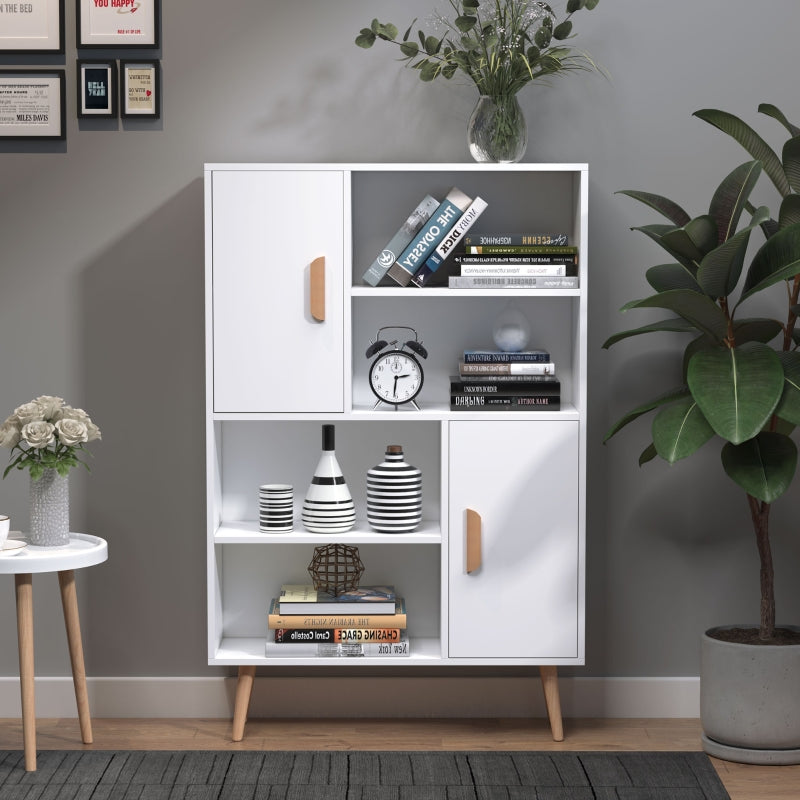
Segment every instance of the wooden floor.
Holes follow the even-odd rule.
[[[700,750],[700,728],[697,720],[565,719],[565,742],[553,743],[545,720],[506,719],[502,720],[404,720],[328,720],[252,720],[247,723],[244,741],[234,744],[230,738],[230,721],[215,719],[93,719],[94,745],[82,745],[77,719],[40,719],[37,723],[37,746],[38,750],[73,749],[112,749],[351,750],[624,750]],[[800,766],[766,767],[739,764],[711,759],[733,800],[798,800],[800,796]],[[0,719],[0,749],[22,749],[22,721],[15,719]]]

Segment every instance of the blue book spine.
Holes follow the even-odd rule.
[[[413,237],[429,219],[439,206],[439,202],[429,194],[420,203],[366,271],[363,276],[364,282],[372,286],[377,286],[386,274],[400,253],[405,249]]]
[[[388,276],[402,287],[408,286],[415,274],[423,265],[427,257],[456,223],[469,206],[471,199],[454,186],[429,221],[415,237],[388,271]]]

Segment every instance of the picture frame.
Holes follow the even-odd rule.
[[[0,140],[64,140],[66,136],[66,81],[64,69],[0,69]]]
[[[76,25],[77,45],[78,49],[91,48],[139,48],[156,49],[160,47],[161,18],[161,0],[76,0]]]
[[[161,69],[159,60],[125,60],[120,62],[120,114],[122,118],[156,119],[160,118],[161,108]]]
[[[77,60],[77,114],[79,118],[104,119],[118,117],[118,75],[117,64],[115,60],[87,60]]]
[[[64,54],[65,50],[64,38],[65,22],[65,0],[31,0],[7,2],[3,1],[0,16],[0,55],[13,54]]]

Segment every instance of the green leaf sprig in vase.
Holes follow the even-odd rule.
[[[542,81],[570,71],[596,69],[595,64],[588,55],[564,43],[573,36],[572,14],[582,9],[593,10],[600,0],[567,0],[564,16],[560,21],[550,5],[538,0],[448,0],[453,13],[452,19],[435,10],[427,21],[435,33],[425,33],[414,20],[399,40],[397,26],[374,19],[369,27],[361,30],[354,42],[361,48],[371,48],[377,40],[389,41],[399,48],[402,62],[418,72],[423,81],[430,82],[440,77],[451,79],[460,72],[478,89],[479,100],[468,125],[468,142],[471,155],[476,161],[505,163],[519,161],[525,153],[528,131],[516,94],[533,80]]]
[[[18,407],[0,426],[0,445],[11,450],[10,462],[3,474],[4,479],[12,469],[28,469],[32,480],[39,480],[47,469],[54,469],[61,477],[66,477],[70,469],[81,463],[88,470],[88,465],[78,457],[85,449],[84,444],[101,438],[101,432],[84,410],[67,405],[61,397],[41,396]]]

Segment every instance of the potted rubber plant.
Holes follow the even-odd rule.
[[[665,250],[670,261],[647,269],[646,278],[655,293],[645,298],[629,302],[620,310],[653,309],[663,313],[657,321],[611,336],[602,346],[607,348],[635,336],[669,331],[687,334],[674,355],[684,381],[624,414],[606,433],[605,442],[638,417],[653,412],[650,442],[639,458],[640,465],[659,457],[671,464],[689,457],[712,442],[720,447],[722,470],[743,491],[759,556],[760,611],[758,624],[715,627],[703,634],[701,653],[701,714],[704,748],[711,754],[731,760],[755,763],[800,763],[800,628],[777,624],[770,533],[770,508],[788,491],[796,475],[797,447],[792,437],[800,420],[800,331],[796,323],[800,310],[800,130],[774,105],[761,104],[758,111],[780,122],[790,134],[779,156],[753,128],[734,115],[717,109],[703,109],[694,114],[741,144],[752,158],[731,171],[714,191],[707,210],[694,216],[663,195],[633,190],[619,192],[661,214],[661,221],[636,228]],[[772,181],[780,197],[775,216],[766,206],[754,207],[749,198],[762,173]],[[775,317],[747,316],[756,294],[776,313]]]

